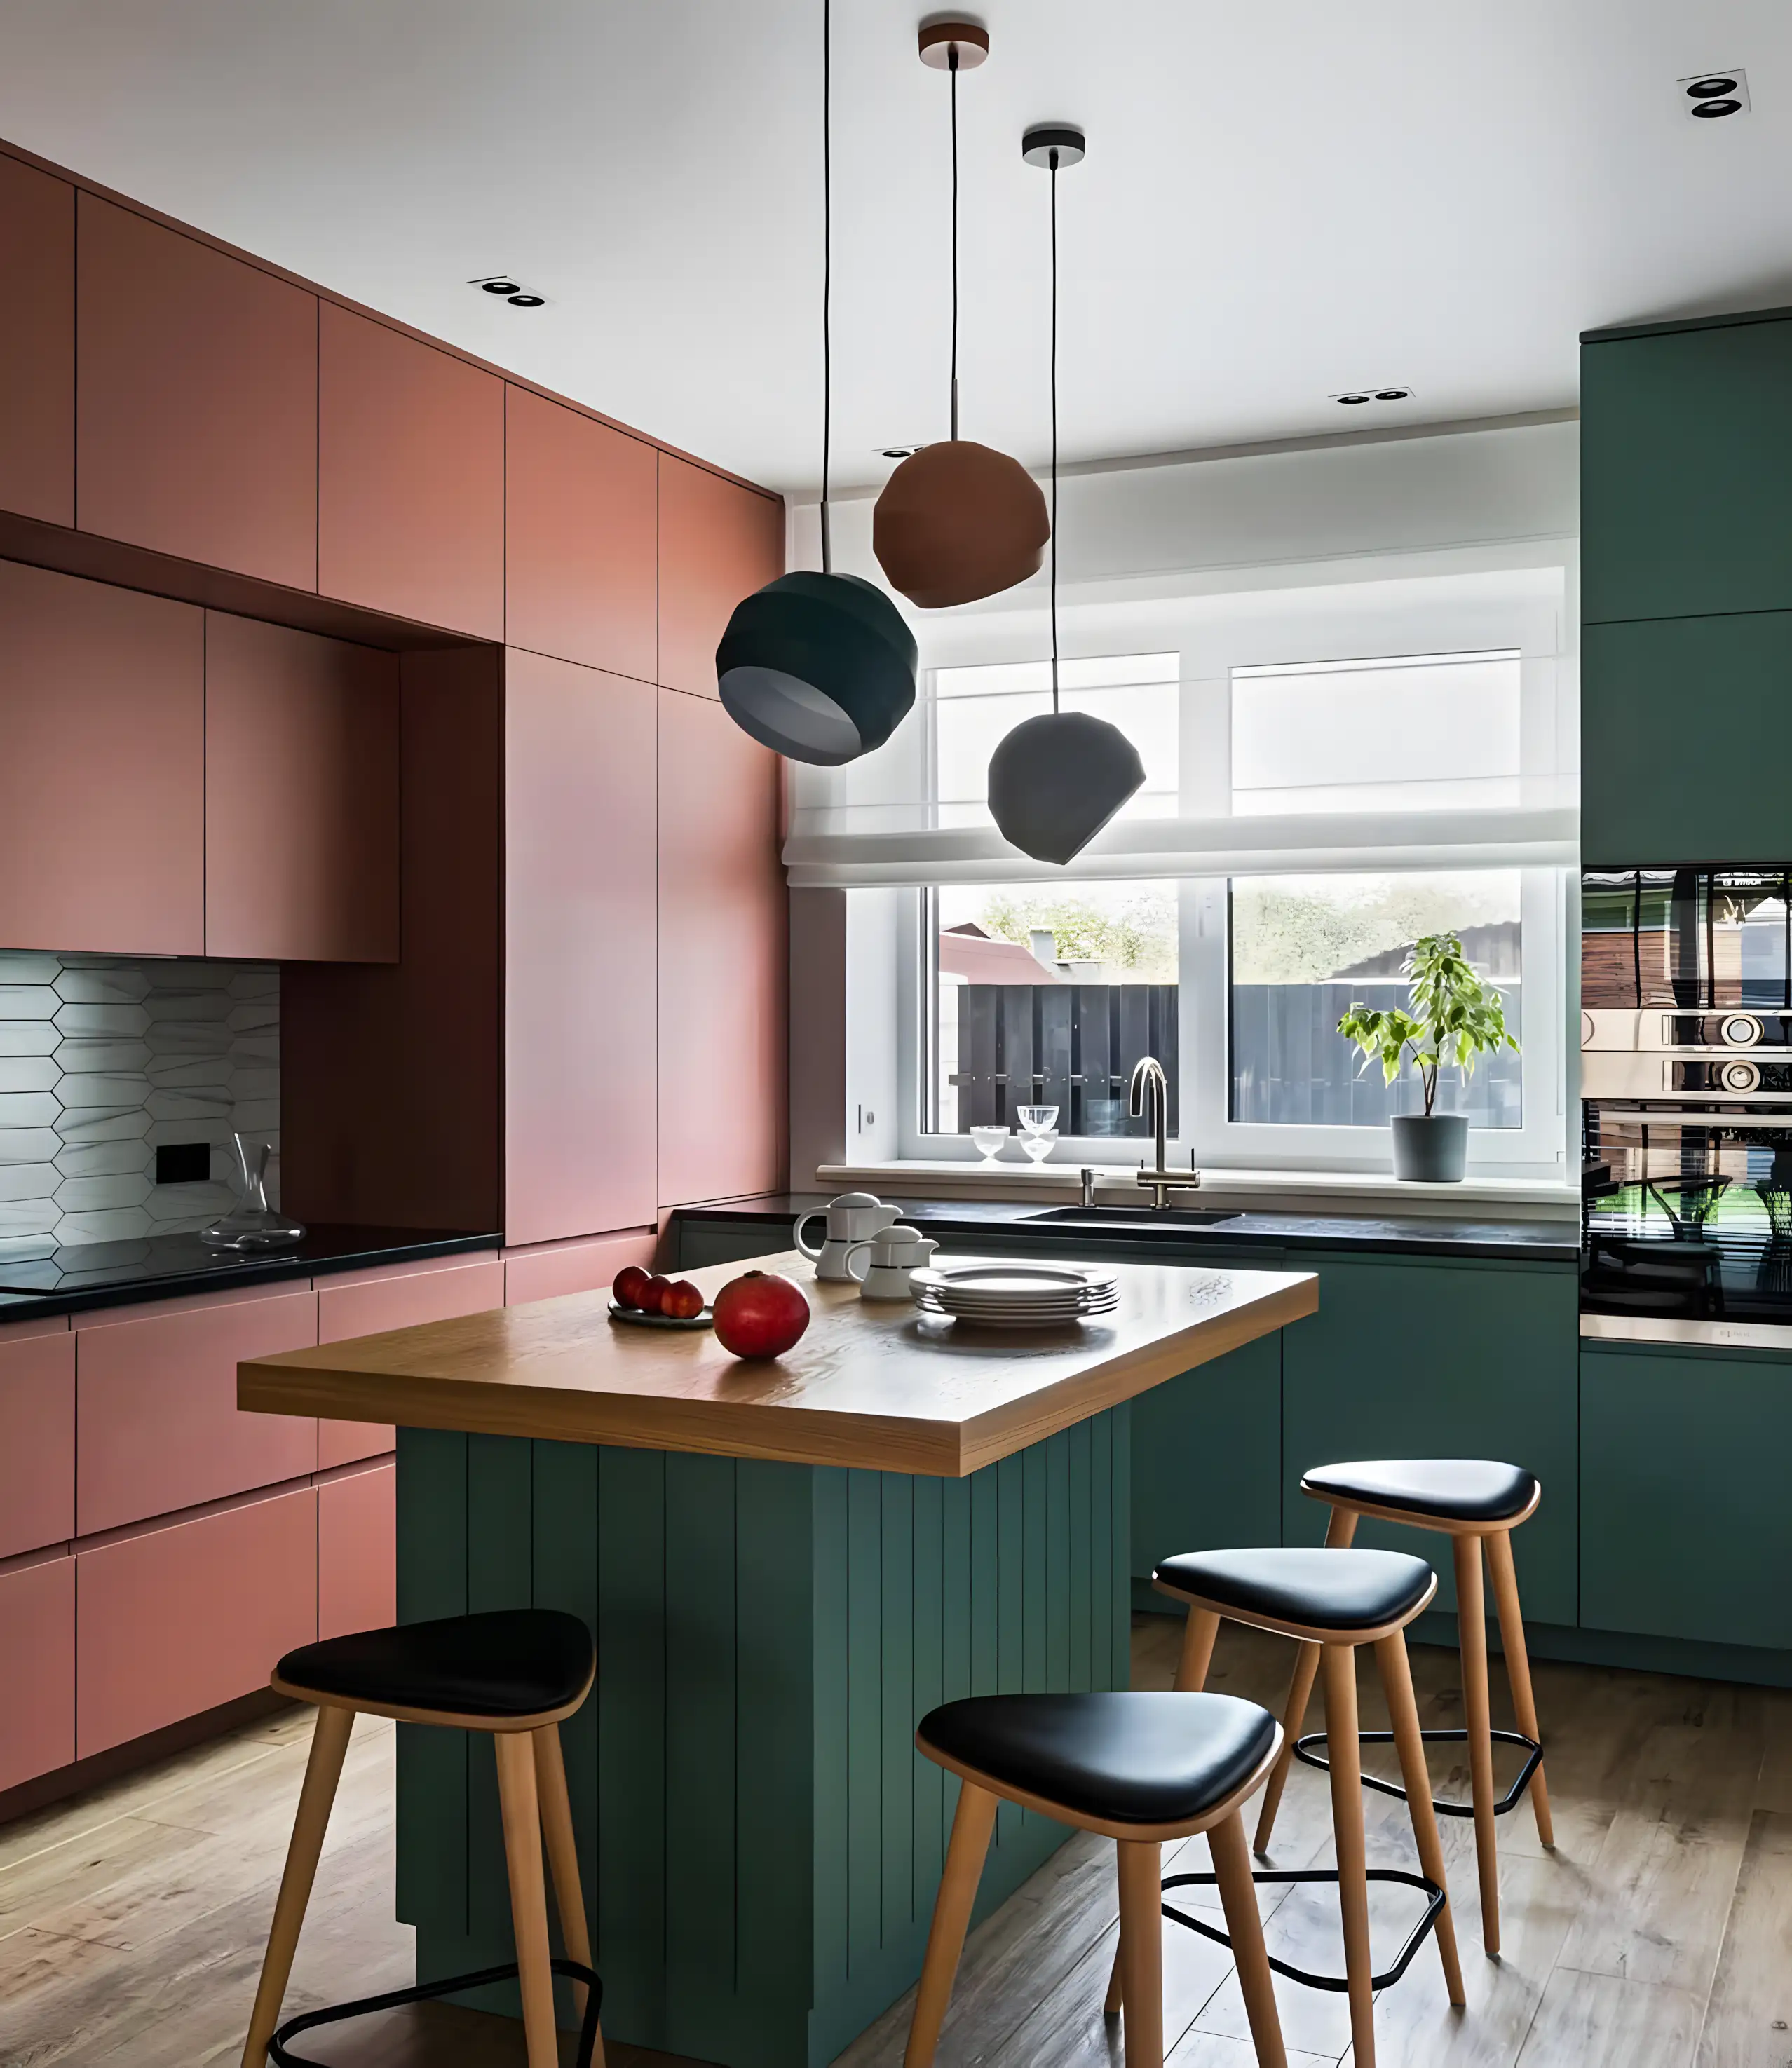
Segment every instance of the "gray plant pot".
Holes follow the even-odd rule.
[[[1469,1122],[1464,1115],[1402,1115],[1391,1118],[1394,1174],[1398,1180],[1415,1182],[1461,1182],[1464,1177]]]

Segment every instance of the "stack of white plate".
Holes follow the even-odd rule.
[[[984,1326],[1016,1328],[1060,1325],[1111,1311],[1119,1302],[1117,1274],[1096,1267],[986,1261],[917,1269],[910,1274],[914,1300],[923,1310]]]

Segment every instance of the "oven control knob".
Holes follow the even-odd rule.
[[[1717,1067],[1720,1089],[1732,1093],[1752,1093],[1759,1087],[1761,1076],[1759,1067],[1751,1061],[1733,1060],[1722,1063]]]
[[[1720,1031],[1722,1042],[1729,1047],[1752,1047],[1760,1043],[1763,1037],[1763,1028],[1761,1020],[1752,1015],[1734,1014],[1727,1016],[1722,1020]]]

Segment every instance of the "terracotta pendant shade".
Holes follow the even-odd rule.
[[[900,464],[885,486],[874,508],[873,541],[875,556],[893,587],[919,608],[935,609],[975,601],[1010,588],[1038,571],[1051,533],[1045,500],[1037,483],[1016,459],[973,441],[952,439],[924,446]]]
[[[889,597],[871,583],[849,575],[799,571],[777,578],[737,605],[716,651],[719,700],[737,724],[760,743],[794,760],[823,766],[839,765],[882,745],[914,702],[918,653],[914,639]]]
[[[992,755],[988,770],[988,802],[996,824],[1007,841],[1033,858],[1061,865],[1069,862],[1106,824],[1145,782],[1145,769],[1136,748],[1115,726],[1082,712],[1054,712],[1026,720],[1004,736]]]

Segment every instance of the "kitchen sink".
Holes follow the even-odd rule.
[[[1238,1211],[1215,1209],[1155,1209],[1142,1203],[1136,1207],[1127,1205],[1070,1206],[1046,1210],[1019,1217],[1025,1222],[1072,1224],[1127,1226],[1131,1227],[1205,1226],[1240,1219]]]

